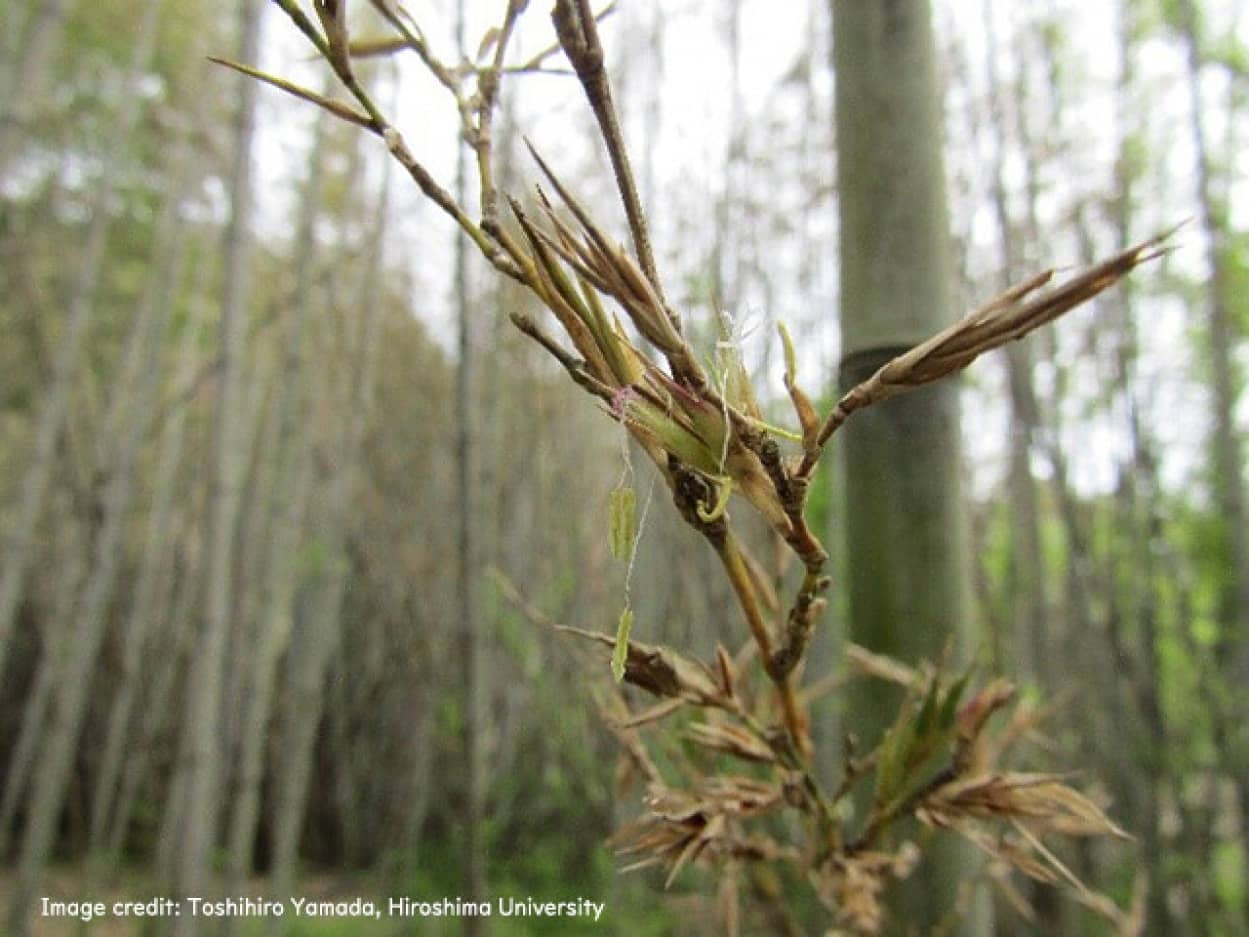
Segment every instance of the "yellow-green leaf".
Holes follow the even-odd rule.
[[[500,35],[500,31],[498,27],[491,27],[485,33],[478,46],[476,57],[477,61],[481,61],[496,45]]]
[[[793,385],[796,380],[796,356],[792,338],[784,321],[778,321],[777,325],[783,345],[785,368],[785,380],[787,387]]]
[[[615,680],[618,684],[623,681],[628,653],[629,638],[633,622],[633,611],[626,606],[622,611],[618,625],[615,644],[611,662],[611,668]]]
[[[819,430],[819,418],[808,397],[796,384],[796,356],[791,335],[783,322],[777,322],[783,345],[785,362],[785,385],[792,402],[802,430],[802,441],[805,447],[810,448],[815,445]]]
[[[412,47],[407,39],[400,37],[368,37],[359,39],[352,39],[348,46],[349,53],[355,58],[377,57],[390,55]]]
[[[620,487],[612,490],[610,500],[610,527],[611,551],[614,558],[627,561],[631,558],[636,531],[635,515],[636,507],[635,491],[630,487]]]

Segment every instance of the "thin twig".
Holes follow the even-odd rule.
[[[508,316],[517,329],[537,342],[565,368],[571,378],[581,387],[610,404],[613,398],[613,392],[611,388],[596,379],[587,369],[584,361],[575,358],[566,351],[550,336],[546,333],[528,316],[518,312],[512,312]]]
[[[488,231],[497,225],[497,193],[494,180],[492,151],[493,137],[492,131],[494,111],[497,101],[504,58],[518,18],[527,5],[528,0],[509,0],[502,24],[498,31],[493,60],[489,66],[479,71],[477,82],[478,91],[477,122],[472,142],[474,147],[479,171],[482,226]]]
[[[459,84],[454,71],[434,55],[421,31],[401,9],[394,6],[387,0],[371,0],[372,5],[400,36],[404,44],[415,52],[432,76],[458,100],[460,96]]]

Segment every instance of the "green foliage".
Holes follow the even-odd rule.
[[[632,628],[634,615],[632,610],[627,607],[621,613],[616,634],[616,643],[612,654],[611,667],[612,673],[617,683],[621,682],[624,677],[630,635]]]
[[[618,560],[628,562],[631,558],[636,531],[636,497],[632,486],[622,486],[612,490],[610,498],[610,539],[612,555]]]
[[[1226,274],[1228,281],[1224,293],[1229,306],[1229,314],[1238,335],[1242,338],[1249,335],[1249,230],[1228,231],[1223,248]]]
[[[1211,864],[1214,890],[1225,907],[1232,908],[1242,907],[1245,897],[1246,882],[1245,873],[1249,859],[1241,842],[1227,840],[1217,844]]]
[[[934,767],[946,757],[957,733],[956,717],[957,707],[971,674],[966,673],[946,687],[939,674],[933,676],[925,693],[917,705],[914,699],[907,700],[881,746],[874,798],[876,809],[890,814],[931,781]]]
[[[310,537],[304,543],[297,562],[297,566],[301,573],[310,578],[322,575],[334,560],[329,551],[329,547],[324,538],[320,537]]]

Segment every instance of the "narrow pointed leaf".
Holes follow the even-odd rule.
[[[282,78],[244,64],[212,56],[208,56],[210,61],[266,83],[296,97],[310,102],[326,110],[335,117],[371,130],[377,129],[370,117],[342,102],[332,99]]]
[[[410,47],[410,43],[402,37],[370,37],[361,39],[352,39],[348,45],[349,54],[354,58],[365,58],[392,55]]]
[[[610,526],[611,550],[614,558],[627,562],[631,558],[636,531],[635,515],[636,505],[636,497],[633,487],[623,487],[612,490],[610,497]]]
[[[816,443],[820,427],[819,417],[809,398],[796,384],[796,356],[791,335],[783,322],[778,322],[778,328],[783,342],[786,369],[785,374],[785,384],[801,428],[804,448],[811,449]]]

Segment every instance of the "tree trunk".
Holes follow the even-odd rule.
[[[155,623],[162,585],[172,572],[167,559],[169,552],[171,519],[186,426],[186,409],[179,406],[162,431],[156,475],[152,483],[152,501],[147,520],[145,544],[129,612],[121,632],[123,645],[120,682],[109,713],[104,744],[92,799],[89,851],[98,859],[103,857],[110,818],[114,810],[134,705],[142,687],[142,653]],[[196,358],[196,344],[201,335],[198,323],[190,320],[184,328],[173,387],[183,387],[189,384]],[[198,258],[194,281],[196,287],[203,286],[209,264]],[[174,184],[166,211],[175,211],[181,186]],[[179,224],[170,237],[170,241],[181,241],[187,234]],[[194,288],[190,296],[199,296]]]
[[[289,718],[282,740],[282,759],[276,770],[273,863],[273,894],[290,895],[295,884],[299,842],[315,750],[316,734],[325,704],[324,686],[327,667],[339,642],[340,617],[347,575],[347,559],[343,550],[350,517],[350,500],[356,483],[361,445],[371,402],[371,390],[382,301],[380,279],[388,213],[390,166],[387,162],[367,254],[374,261],[366,270],[360,292],[360,336],[351,370],[347,404],[335,450],[334,469],[324,503],[323,538],[326,560],[315,588],[315,600],[292,648],[285,711]]]
[[[192,546],[187,552],[191,556],[176,555],[173,565],[182,569],[165,598],[156,619],[173,623],[169,633],[158,637],[152,658],[157,662],[150,687],[144,697],[136,743],[129,751],[106,838],[103,864],[115,866],[124,846],[134,806],[163,732],[167,731],[176,738],[176,727],[169,726],[168,715],[174,708],[175,692],[184,673],[195,638],[195,610],[202,598],[203,578],[197,571],[198,551]],[[163,847],[163,842],[172,838],[180,824],[175,820],[180,809],[181,773],[175,765],[165,799],[156,851],[158,868],[168,868],[172,864],[173,846]],[[206,517],[202,494],[192,515]]]
[[[1216,197],[1200,82],[1203,63],[1201,26],[1195,0],[1179,0],[1181,33],[1187,60],[1192,144],[1196,162],[1196,189],[1209,278],[1205,299],[1208,360],[1211,368],[1213,437],[1211,441],[1213,494],[1221,529],[1220,549],[1226,571],[1218,600],[1220,627],[1218,658],[1229,687],[1243,687],[1249,679],[1249,519],[1245,503],[1245,467],[1236,420],[1238,378],[1234,356],[1239,337],[1232,313],[1227,240],[1229,225],[1225,203]],[[1238,736],[1224,756],[1231,770],[1239,807],[1242,853],[1249,853],[1249,746]],[[1234,724],[1242,724],[1249,712],[1240,696],[1229,714]],[[1241,916],[1249,923],[1249,889],[1241,889]]]
[[[29,117],[29,113],[43,98],[47,77],[70,5],[70,0],[42,0],[34,10],[28,25],[17,17],[18,0],[10,0],[5,19],[5,61],[0,62],[0,180],[5,177],[17,152],[22,123]]]
[[[941,105],[928,0],[862,3],[846,1],[833,3],[834,60],[840,230],[842,356],[839,381],[845,390],[864,379],[892,357],[944,327],[951,319],[949,251],[941,139]],[[965,556],[965,521],[960,489],[960,434],[957,385],[949,382],[887,401],[856,416],[844,430],[849,629],[853,640],[909,663],[937,659],[953,636],[967,649],[969,600]],[[927,850],[925,862],[908,880],[891,890],[892,933],[929,929],[953,909],[960,882],[976,869],[964,846],[942,839]],[[867,745],[875,745],[895,714],[901,698],[894,688],[868,682],[852,701],[846,727]],[[965,934],[989,933],[988,902],[975,901],[962,927]]]
[[[286,331],[284,372],[276,387],[278,422],[273,448],[276,463],[269,501],[271,521],[258,628],[250,659],[249,691],[243,711],[237,786],[229,836],[227,894],[240,894],[245,876],[250,872],[258,820],[265,751],[279,659],[289,640],[297,575],[297,548],[313,472],[303,427],[306,417],[304,382],[306,348],[304,323],[310,298],[316,252],[315,227],[318,218],[325,136],[325,117],[317,121],[296,227],[297,263]],[[227,925],[231,933],[238,933],[242,920],[233,918]]]
[[[1010,410],[1010,434],[1008,488],[1010,511],[1010,539],[1007,617],[998,627],[1007,626],[1011,656],[1005,667],[1021,681],[1052,689],[1050,658],[1052,638],[1048,612],[1047,581],[1041,538],[1041,515],[1037,483],[1032,471],[1032,451],[1042,424],[1033,381],[1033,342],[1027,338],[1005,348]],[[1010,210],[1005,171],[1008,127],[1005,111],[1007,101],[999,71],[1000,56],[993,4],[985,1],[983,9],[986,38],[986,65],[990,115],[989,132],[994,140],[991,192],[1001,251],[1001,275],[996,286],[1002,291],[1029,274],[1020,260],[1023,255]],[[1028,893],[1040,933],[1058,934],[1064,931],[1064,910],[1052,885],[1029,882]],[[1021,133],[1030,179],[1037,171],[1029,137]],[[1030,199],[1027,209],[1029,222],[1035,217],[1035,203]],[[1025,108],[1028,101],[1021,95],[1016,107]],[[1029,197],[1035,196],[1035,189],[1029,185]]]
[[[1046,618],[1045,579],[1041,548],[1037,488],[1031,469],[1031,453],[1039,422],[1032,380],[1032,345],[1025,339],[1006,348],[1011,419],[1009,488],[1011,508],[1010,603],[1012,618],[1010,625],[1011,669],[1026,681],[1040,681],[1046,654],[1048,628]],[[1005,175],[1007,122],[1004,115],[1005,104],[998,68],[997,38],[992,4],[985,2],[984,9],[987,43],[986,60],[991,132],[995,145],[992,175],[992,198],[1001,251],[1001,274],[997,287],[1004,290],[1028,274],[1022,267],[1009,207]]]
[[[33,539],[53,469],[58,442],[61,438],[78,369],[81,348],[90,321],[110,223],[110,206],[114,185],[131,149],[132,133],[142,109],[134,105],[124,107],[111,125],[113,131],[101,150],[102,167],[91,196],[92,213],[82,254],[75,264],[77,271],[68,300],[65,330],[55,358],[50,385],[42,395],[32,455],[21,486],[16,520],[0,548],[0,677],[2,679],[17,612],[32,556]],[[136,28],[135,42],[127,74],[133,80],[145,74],[152,55],[161,0],[148,0]],[[63,16],[63,3],[46,2],[41,10]],[[2,149],[0,149],[0,177],[4,170]]]
[[[413,864],[420,859],[424,826],[429,810],[434,758],[430,746],[434,726],[435,694],[427,690],[414,695],[418,702],[408,740],[410,775],[408,782],[407,810],[404,821],[404,832],[401,839],[402,854]]]
[[[208,894],[209,859],[216,840],[220,804],[222,683],[226,641],[234,601],[233,552],[241,461],[240,390],[249,287],[250,220],[252,196],[252,145],[255,127],[256,82],[241,77],[236,81],[237,99],[230,183],[230,213],[224,240],[225,259],[220,327],[221,357],[214,481],[207,573],[206,618],[192,662],[182,741],[187,786],[184,815],[175,870],[175,891],[179,897]],[[239,0],[239,62],[257,61],[261,18],[259,0]],[[198,933],[198,918],[186,914],[176,920],[175,932],[182,937]]]
[[[1140,856],[1148,887],[1146,933],[1161,936],[1176,931],[1167,901],[1168,877],[1162,813],[1165,793],[1174,771],[1168,766],[1168,728],[1162,702],[1165,678],[1160,650],[1160,619],[1169,603],[1167,578],[1159,567],[1159,545],[1164,539],[1164,523],[1159,508],[1163,490],[1158,476],[1157,447],[1148,428],[1141,401],[1143,382],[1138,370],[1139,349],[1134,282],[1129,278],[1119,286],[1116,310],[1119,316],[1114,381],[1126,394],[1131,458],[1122,469],[1117,504],[1120,508],[1119,529],[1129,532],[1129,554],[1121,564],[1126,582],[1119,590],[1127,603],[1126,617],[1136,625],[1137,641],[1132,695],[1141,717],[1140,773],[1144,779]],[[1116,174],[1118,190],[1112,208],[1118,252],[1133,244],[1132,223],[1139,169],[1131,151],[1139,120],[1133,101],[1137,48],[1133,37],[1139,33],[1134,2],[1126,0],[1119,6],[1118,153]]]
[[[1219,603],[1228,655],[1223,658],[1233,663],[1232,677],[1242,682],[1249,674],[1249,641],[1244,637],[1249,631],[1249,527],[1244,498],[1244,465],[1235,424],[1236,380],[1234,359],[1236,329],[1229,306],[1229,282],[1226,245],[1227,217],[1215,196],[1200,84],[1202,57],[1198,20],[1193,0],[1180,0],[1189,84],[1192,143],[1196,160],[1196,184],[1209,278],[1207,297],[1207,344],[1212,377],[1213,438],[1212,443],[1214,493],[1224,532],[1228,577]]]
[[[88,695],[108,621],[108,614],[124,553],[126,529],[134,488],[138,455],[155,406],[161,371],[159,362],[184,256],[179,238],[169,237],[169,227],[176,227],[176,212],[157,231],[155,250],[160,256],[138,314],[133,339],[141,345],[139,379],[131,394],[123,381],[118,383],[116,407],[118,436],[103,500],[103,518],[96,538],[94,563],[77,611],[63,672],[58,675],[49,731],[36,773],[20,858],[18,883],[9,915],[12,934],[27,935],[31,924],[30,914],[55,837],[57,824],[72,774],[73,758],[88,711]]]
[[[475,397],[476,341],[469,263],[469,246],[463,236],[455,239],[454,283],[458,328],[457,344],[458,358],[455,383],[457,535],[456,567],[460,640],[460,704],[462,711],[462,833],[464,900],[475,903],[486,899],[486,859],[483,832],[485,785],[483,754],[484,713],[482,675],[483,644],[480,590],[481,565],[477,534],[483,519],[480,515],[477,466],[478,414]],[[457,146],[456,197],[459,204],[466,204],[469,172],[466,147]],[[489,931],[489,919],[471,914],[464,917],[464,934],[479,937]],[[465,45],[465,12],[463,3],[457,7],[456,31],[459,48]]]
[[[3,779],[3,797],[0,801],[0,862],[9,852],[11,828],[27,790],[29,778],[37,759],[39,747],[45,735],[45,724],[52,696],[68,645],[63,624],[71,619],[86,571],[83,545],[83,527],[68,510],[56,527],[62,543],[56,553],[60,567],[56,579],[56,598],[50,610],[49,622],[43,634],[43,648],[31,687],[25,700],[20,731]]]
[[[334,765],[332,799],[338,820],[343,863],[349,867],[357,867],[362,864],[376,817],[362,802],[361,788],[356,775],[361,762],[367,764],[367,757],[358,756],[367,740],[353,739],[349,722],[351,713],[344,657],[340,654],[337,666],[331,667],[328,692],[330,705],[326,714],[327,729],[326,734],[327,745],[331,753],[330,760]]]

